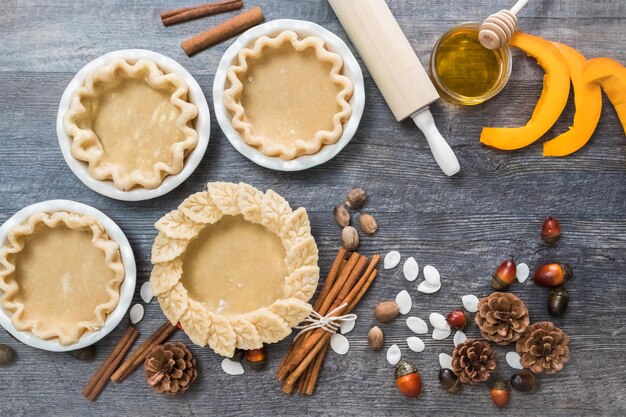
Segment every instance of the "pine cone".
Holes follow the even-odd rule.
[[[521,338],[516,342],[516,349],[521,357],[521,365],[535,373],[545,372],[547,374],[552,374],[561,370],[570,357],[569,350],[569,338],[567,334],[550,322],[539,322],[530,326]]]
[[[454,372],[458,377],[461,383],[475,384],[489,379],[490,373],[496,369],[496,363],[495,352],[491,347],[488,342],[476,339],[469,339],[464,342],[456,346],[452,355],[452,367]]]
[[[529,325],[529,317],[527,308],[519,298],[511,293],[493,292],[492,294],[481,299],[478,304],[478,310],[476,314],[475,320],[482,334],[483,338],[501,345],[506,345],[519,339]]]
[[[154,347],[147,357],[144,363],[145,378],[148,384],[155,391],[159,393],[173,394],[186,391],[195,380],[197,376],[196,361],[189,349],[183,343],[177,342],[169,342]]]

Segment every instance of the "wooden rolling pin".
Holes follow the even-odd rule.
[[[460,168],[457,158],[451,148],[439,132],[434,121],[428,105],[438,99],[439,95],[411,46],[384,0],[328,0],[330,4],[352,42],[355,46],[398,122],[410,116],[424,134],[434,157],[439,166],[445,174],[450,176],[456,174]]]

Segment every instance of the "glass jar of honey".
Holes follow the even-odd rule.
[[[497,50],[489,50],[480,44],[478,36],[480,23],[475,22],[467,22],[453,27],[441,36],[435,45],[431,55],[430,68],[430,74],[434,84],[442,97],[454,103],[465,105],[474,105],[479,104],[493,97],[503,89],[510,77],[512,60],[509,48],[505,46]]]

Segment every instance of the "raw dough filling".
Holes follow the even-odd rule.
[[[16,226],[7,233],[7,243],[0,248],[0,287],[2,308],[9,314],[16,330],[29,331],[41,339],[57,338],[61,346],[76,343],[85,332],[98,330],[103,326],[109,313],[118,306],[120,286],[124,278],[124,267],[121,260],[118,244],[110,238],[98,221],[91,216],[67,212],[37,213],[29,217],[25,223]]]
[[[261,307],[267,307],[276,300],[284,297],[284,278],[286,274],[284,263],[285,251],[279,238],[261,225],[248,222],[240,216],[225,216],[216,223],[207,226],[194,241],[190,243],[183,261],[183,273],[181,281],[192,297],[205,305],[208,310],[225,315],[245,313]]]
[[[352,110],[348,101],[353,93],[353,82],[342,74],[343,62],[341,56],[326,49],[324,40],[313,35],[302,39],[293,31],[284,31],[274,37],[261,36],[250,48],[245,48],[239,52],[237,61],[227,71],[228,86],[224,93],[224,104],[231,113],[233,126],[241,135],[244,142],[259,149],[265,155],[289,159],[318,152],[323,145],[337,143],[343,132],[343,125],[350,117]]]
[[[143,59],[133,63],[120,59],[116,59],[90,73],[83,86],[77,90],[64,117],[64,128],[71,141],[71,155],[78,160],[88,162],[88,173],[97,180],[111,180],[120,190],[129,190],[138,186],[150,189],[158,187],[168,175],[175,175],[183,170],[185,157],[197,146],[198,135],[191,123],[198,113],[197,107],[188,100],[188,86],[182,77],[172,72],[166,73],[153,62]]]

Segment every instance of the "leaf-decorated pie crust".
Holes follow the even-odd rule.
[[[269,156],[276,156],[288,160],[304,155],[316,154],[324,145],[336,143],[343,133],[343,125],[349,118],[352,113],[352,107],[348,102],[353,92],[353,82],[342,73],[343,63],[341,56],[327,49],[323,39],[312,35],[301,39],[294,31],[284,31],[272,37],[261,36],[249,47],[241,50],[236,61],[228,68],[227,75],[229,86],[224,92],[224,104],[232,116],[231,124],[240,134],[244,142],[258,149],[262,153]],[[263,123],[268,116],[264,114],[264,121],[258,122],[243,98],[246,94],[246,88],[257,89],[252,83],[268,83],[267,77],[257,80],[253,77],[255,62],[261,62],[264,54],[276,53],[280,58],[281,52],[275,51],[290,44],[294,53],[302,55],[309,51],[314,51],[314,57],[319,63],[328,64],[329,69],[323,71],[320,81],[332,86],[332,93],[308,77],[307,70],[313,71],[301,63],[294,65],[293,70],[301,72],[301,78],[296,86],[291,86],[293,91],[269,91],[280,87],[268,85],[265,89],[261,88],[248,94],[268,94],[279,98],[278,104],[285,103],[285,97],[296,97],[302,107],[304,101],[312,99],[311,94],[301,91],[304,86],[315,85],[314,90],[308,93],[324,92],[321,97],[325,97],[323,104],[317,107],[319,109],[328,107],[328,101],[332,102],[335,110],[329,111],[326,119],[310,121],[317,129],[308,128],[307,132],[311,132],[309,137],[295,131],[304,124],[300,118],[306,118],[307,111],[300,112],[296,122],[288,127],[282,124],[278,130],[291,133],[289,139],[279,139],[268,134],[258,132],[258,124]],[[275,70],[279,72],[272,82],[288,84],[285,78],[290,71],[283,66]],[[268,108],[275,107],[270,104],[261,106]],[[288,114],[284,120],[290,120]],[[293,109],[287,108],[286,113]],[[295,96],[302,93],[302,97]]]
[[[106,63],[88,75],[84,83],[75,93],[63,121],[64,129],[72,141],[70,152],[73,157],[88,164],[88,173],[97,180],[112,180],[116,187],[122,190],[129,190],[137,186],[152,189],[158,187],[166,176],[181,173],[185,158],[198,144],[198,135],[192,124],[198,113],[197,107],[188,100],[188,86],[182,77],[172,72],[166,73],[152,61],[143,58],[133,63],[119,58]],[[113,131],[111,127],[102,127],[110,130],[106,135],[117,142],[105,146],[103,137],[99,137],[96,131],[96,120],[103,115],[102,105],[98,103],[108,89],[115,88],[129,80],[143,80],[150,89],[168,94],[170,99],[150,106],[148,111],[149,100],[136,99],[129,102],[128,108],[114,108],[118,115],[141,114],[141,123],[122,123],[125,127],[119,132]],[[140,140],[134,152],[120,152],[133,158],[131,162],[123,162],[121,157],[109,158],[116,147],[126,146]],[[159,156],[152,155],[156,148],[156,135],[163,135]],[[139,166],[142,159],[151,161],[145,166]],[[144,110],[147,114],[139,113],[139,106],[144,106]],[[171,105],[166,113],[165,104]],[[130,135],[117,138],[118,135]]]
[[[120,287],[125,275],[118,244],[110,238],[100,223],[94,217],[87,215],[61,211],[52,213],[41,212],[31,215],[26,221],[10,230],[7,235],[8,242],[0,248],[0,302],[18,331],[29,331],[41,339],[57,338],[61,346],[76,343],[85,332],[97,330],[103,326],[109,314],[117,307],[120,296]],[[43,247],[35,241],[42,238],[40,233],[61,233],[68,239],[72,239],[83,231],[95,249],[86,249],[82,254],[78,251],[71,254],[72,259],[66,258],[66,251],[77,249],[57,248],[60,252],[56,253],[58,241],[45,234],[46,242]],[[88,275],[95,270],[106,272],[103,280],[98,281]],[[77,310],[77,317],[91,317],[74,320],[64,314],[71,310]],[[90,292],[94,299],[82,292],[86,286],[98,292]],[[55,310],[64,305],[63,314],[55,315]],[[83,264],[88,263],[92,269],[85,271]],[[93,315],[84,313],[93,307]],[[84,242],[75,244],[81,247]],[[46,299],[37,298],[43,295]],[[41,305],[49,302],[48,306]]]
[[[265,343],[273,343],[283,339],[291,332],[291,328],[307,317],[311,310],[309,302],[317,286],[319,275],[317,246],[312,236],[308,217],[303,207],[293,212],[285,199],[270,190],[264,193],[247,184],[219,183],[207,184],[207,191],[194,194],[188,198],[175,210],[166,215],[155,224],[159,232],[153,246],[151,285],[163,311],[172,324],[179,323],[192,342],[202,346],[208,345],[218,354],[231,357],[236,349],[253,349],[261,347]],[[218,222],[225,216],[239,216],[253,224],[261,225],[279,238],[285,253],[284,266],[284,295],[269,305],[239,314],[222,314],[209,308],[185,289],[182,278],[187,250],[204,229]]]

